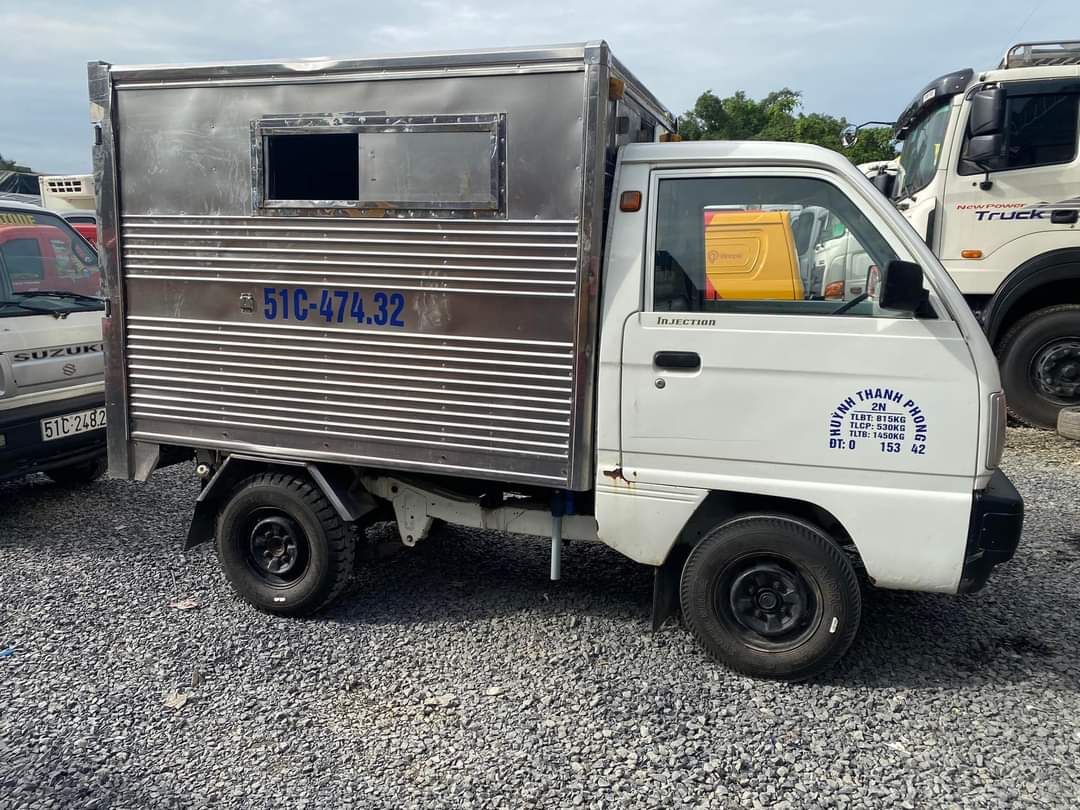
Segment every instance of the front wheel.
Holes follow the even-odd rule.
[[[307,478],[280,473],[261,473],[246,479],[234,490],[219,513],[216,531],[216,546],[220,563],[231,584],[240,597],[259,610],[280,615],[299,616],[311,614],[332,602],[345,586],[352,572],[355,552],[355,537],[324,496]]]
[[[1019,420],[1031,426],[1052,430],[1056,427],[1059,410],[1080,404],[1080,305],[1061,305],[1047,308],[1028,314],[1011,327],[1002,339],[998,351],[1002,381],[1010,413]]]
[[[99,479],[105,472],[107,468],[107,458],[103,455],[89,460],[50,469],[45,471],[45,475],[58,484],[65,486],[79,486],[91,483]]]
[[[730,520],[711,531],[690,553],[683,570],[681,582],[681,607],[690,631],[711,656],[742,674],[785,680],[805,680],[825,670],[842,657],[856,635],[861,613],[861,593],[856,573],[842,550],[816,527],[795,518],[776,515],[750,515]]]

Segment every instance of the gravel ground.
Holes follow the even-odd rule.
[[[0,650],[15,650],[0,659],[0,807],[419,807],[1075,807],[1080,799],[1080,507],[1080,446],[1037,431],[1011,429],[1006,467],[1029,507],[1023,548],[982,593],[965,597],[879,592],[869,594],[861,634],[842,665],[814,684],[757,683],[709,663],[679,626],[647,632],[651,575],[605,548],[573,546],[564,555],[564,582],[547,583],[544,543],[452,529],[411,551],[365,566],[339,606],[315,620],[282,620],[258,614],[233,598],[208,547],[179,551],[196,486],[190,467],[163,470],[148,485],[108,481],[71,493],[38,478],[0,485]],[[185,610],[169,605],[187,599],[199,606]]]

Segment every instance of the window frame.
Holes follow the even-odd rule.
[[[659,210],[659,185],[662,180],[716,178],[731,179],[772,177],[812,179],[827,183],[851,202],[863,215],[899,259],[923,265],[871,206],[860,204],[860,198],[852,193],[856,190],[846,186],[841,177],[826,171],[805,167],[761,166],[763,167],[651,169],[649,183],[649,196],[645,238],[643,289],[639,291],[639,301],[642,312],[659,312],[654,307],[657,221]],[[829,317],[820,313],[806,312],[710,312],[715,317]],[[924,277],[935,319],[951,320],[939,299],[931,278],[924,267]],[[869,320],[907,320],[874,316]]]
[[[506,210],[506,113],[490,113],[459,115],[426,115],[390,116],[380,113],[303,114],[267,116],[250,122],[252,207],[255,214],[304,213],[304,209],[347,209],[379,216],[402,216],[431,215],[456,217],[505,216]],[[287,200],[270,198],[268,193],[267,160],[268,137],[279,135],[330,134],[354,134],[357,138],[358,163],[361,168],[364,162],[359,156],[363,133],[421,133],[490,132],[496,146],[490,156],[491,194],[487,201],[438,201],[423,203],[380,199],[332,200]],[[358,190],[363,191],[363,184],[358,176]]]
[[[927,120],[945,108],[948,112],[944,115],[945,121],[939,155],[936,160],[934,169],[924,183],[917,187],[905,189],[903,196],[899,196],[901,190],[899,181],[906,172],[901,166],[901,174],[894,182],[894,188],[889,198],[895,202],[917,195],[933,184],[946,161],[947,160],[946,147],[950,129],[956,119],[957,111],[954,98],[951,97],[943,101],[939,101],[930,112],[924,115],[912,129],[923,124]],[[897,156],[898,162],[902,157],[903,147]],[[905,139],[905,143],[911,134],[910,130]]]
[[[1077,96],[1076,136],[1074,140],[1073,153],[1069,159],[1050,163],[1041,163],[1015,167],[991,168],[990,174],[1004,174],[1012,172],[1032,171],[1050,167],[1066,166],[1077,162],[1080,157],[1080,81],[1073,79],[1046,79],[1042,80],[1000,83],[1006,95],[1006,114],[1009,98],[1043,95]],[[965,178],[985,174],[985,170],[975,166],[964,158],[966,146],[970,138],[968,127],[970,118],[971,104],[965,103],[968,112],[960,129],[960,140],[956,164],[956,175]],[[975,93],[993,84],[983,83],[970,88],[965,97],[965,102]]]

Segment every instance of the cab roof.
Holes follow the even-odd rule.
[[[735,166],[747,165],[760,166],[812,166],[846,174],[861,175],[846,157],[835,151],[816,145],[789,142],[702,140],[662,143],[632,143],[623,147],[620,159],[625,163],[700,164],[704,163]]]
[[[20,210],[37,213],[46,213],[55,215],[57,213],[41,206],[14,200],[0,198],[0,208],[6,208]]]

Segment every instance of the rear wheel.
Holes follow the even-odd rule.
[[[78,486],[91,483],[99,479],[105,472],[107,468],[107,460],[105,456],[100,456],[87,461],[46,470],[45,475],[58,484],[66,486]]]
[[[224,572],[239,596],[258,609],[279,615],[296,616],[308,615],[329,604],[343,589],[352,573],[355,551],[355,538],[322,493],[307,478],[279,473],[261,473],[246,479],[234,491],[219,513],[216,534],[217,553]]]
[[[998,351],[1002,380],[1010,413],[1018,419],[1032,426],[1047,429],[1055,429],[1059,411],[1064,407],[1080,405],[1080,305],[1062,305],[1047,308],[1028,314],[1010,328],[1001,341]]]
[[[790,680],[806,680],[831,666],[846,652],[857,632],[861,611],[861,593],[855,571],[842,550],[816,527],[794,518],[775,515],[750,515],[732,520],[714,529],[691,551],[683,570],[681,584],[681,606],[689,629],[711,656],[737,671],[751,676]]]

